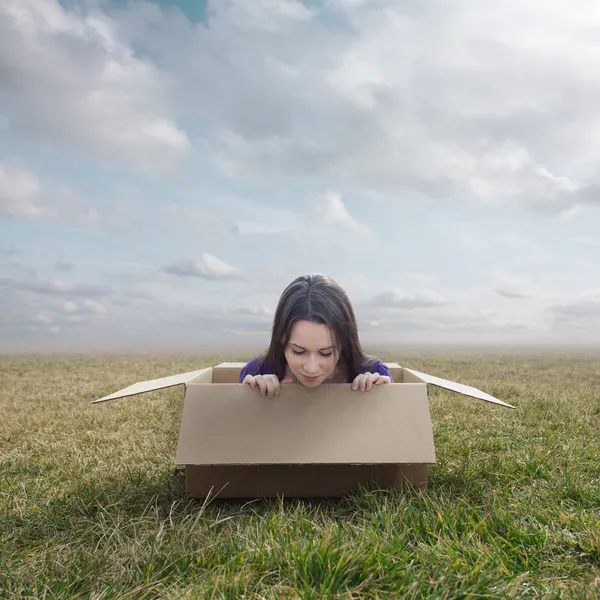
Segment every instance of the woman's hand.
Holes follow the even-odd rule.
[[[247,375],[242,382],[242,384],[249,384],[251,388],[255,390],[258,388],[262,396],[266,396],[269,398],[279,394],[281,389],[280,384],[290,383],[294,380],[289,377],[284,378],[281,383],[276,375],[268,374],[264,375],[255,375],[257,376]]]
[[[389,376],[384,376],[378,373],[364,373],[357,376],[352,383],[351,389],[353,390],[366,391],[370,390],[373,385],[390,384],[391,380]]]

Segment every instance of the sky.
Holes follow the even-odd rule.
[[[499,3],[464,0],[220,0],[216,1],[4,0],[0,3],[0,350],[169,349],[231,346],[265,348],[280,292],[299,274],[327,273],[347,290],[356,312],[362,342],[368,346],[504,345],[511,346],[596,345],[600,339],[600,86],[598,82],[600,6],[595,0],[508,0]]]

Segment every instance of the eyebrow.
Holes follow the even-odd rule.
[[[297,344],[290,342],[290,345],[294,346],[303,350],[305,350],[307,349]],[[335,348],[334,347],[333,345],[325,348],[320,348],[319,351],[323,351],[331,349]]]

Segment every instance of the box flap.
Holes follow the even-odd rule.
[[[426,386],[422,383],[376,386],[368,392],[351,391],[350,384],[324,384],[313,390],[292,383],[273,398],[266,398],[248,386],[236,384],[211,384],[193,383],[188,386],[183,409],[182,422],[175,463],[188,465],[279,464],[435,464],[435,453]]]
[[[248,363],[242,362],[222,362],[220,363],[214,367],[215,369],[220,368],[239,368],[240,370]]]
[[[120,398],[141,394],[147,392],[189,383],[203,373],[213,368],[208,366],[208,368],[197,370],[156,379],[138,382],[121,390],[94,401],[91,403],[97,403]]]
[[[411,369],[404,368],[404,370],[414,375],[426,383],[457,392],[461,394],[479,399],[506,407],[515,409],[515,407],[500,400],[476,388],[440,378]]]
[[[217,384],[238,383],[240,374],[246,363],[234,362],[223,362],[213,368],[213,378],[212,383]]]

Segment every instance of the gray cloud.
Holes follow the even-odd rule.
[[[13,244],[11,245],[0,249],[0,256],[8,258],[13,258],[17,256],[21,256],[25,254],[25,252],[17,247]]]
[[[485,203],[520,202],[545,213],[560,213],[600,204],[597,177],[588,168],[600,159],[597,112],[600,99],[593,59],[600,51],[586,33],[593,19],[593,0],[584,1],[579,12],[557,2],[541,22],[539,2],[509,0],[492,9],[488,3],[455,3],[417,8],[402,2],[329,2],[321,9],[290,1],[221,2],[211,5],[206,28],[193,25],[178,11],[164,11],[149,2],[106,8],[107,13],[69,11],[54,0],[42,4],[12,0],[3,4],[0,26],[0,56],[5,54],[4,92],[0,105],[13,129],[39,140],[53,139],[135,168],[157,170],[178,165],[190,153],[187,135],[176,125],[176,117],[198,124],[206,134],[198,157],[210,157],[229,176],[262,184],[277,181],[310,180],[336,188],[396,195],[408,191],[446,200],[474,200]],[[36,203],[17,208],[31,217],[42,214]]]
[[[189,259],[170,264],[162,268],[163,272],[173,275],[184,277],[197,277],[205,279],[238,279],[242,277],[241,272],[236,268],[231,266],[212,255],[204,252],[198,260]]]
[[[534,325],[516,320],[499,318],[466,308],[461,310],[451,311],[436,311],[421,313],[413,311],[404,312],[399,315],[382,315],[374,322],[369,321],[364,314],[359,320],[359,329],[364,342],[373,348],[381,344],[390,345],[426,345],[433,348],[441,344],[448,344],[452,345],[475,342],[480,343],[512,343],[535,339],[539,333]]]
[[[571,240],[573,243],[586,246],[596,247],[600,247],[600,239],[595,239],[591,237],[576,237]]]
[[[75,264],[60,257],[54,264],[54,270],[58,272],[69,272],[75,270]]]
[[[254,317],[262,317],[271,320],[274,315],[274,311],[270,307],[266,306],[253,306],[245,305],[231,308],[229,310],[230,314],[244,315],[248,315]]]
[[[239,235],[275,235],[299,231],[299,229],[292,226],[285,226],[274,224],[260,222],[244,221],[238,221],[240,222],[235,222],[232,228],[235,233]]]
[[[112,300],[113,304],[117,306],[144,307],[150,307],[159,303],[154,295],[149,292],[141,290],[139,290],[135,289],[130,289],[115,296]]]
[[[300,9],[298,3],[285,2],[291,9],[281,12],[281,4],[257,0],[250,9],[237,2],[214,3],[206,27],[195,27],[175,12],[168,15],[142,4],[119,13],[119,33],[130,43],[143,39],[150,55],[161,56],[161,62],[181,82],[176,92],[179,111],[194,119],[200,114],[216,136],[209,145],[216,164],[229,176],[255,181],[325,180],[336,189],[373,190],[389,194],[410,190],[440,199],[473,199],[486,203],[517,201],[546,212],[562,212],[581,205],[598,205],[597,181],[580,165],[596,163],[600,155],[596,118],[600,95],[590,57],[600,54],[586,33],[594,13],[592,0],[582,3],[591,9],[574,11],[568,6],[555,3],[543,21],[539,21],[539,3],[511,0],[493,8],[487,3],[455,3],[417,7],[409,3],[377,2],[327,2],[327,23],[318,8]]]
[[[253,344],[263,345],[271,326],[272,310],[262,302],[237,299],[234,293],[229,299],[184,293],[174,285],[168,286],[162,281],[146,284],[151,290],[143,289],[135,282],[121,282],[118,287],[103,295],[104,288],[84,282],[61,282],[33,278],[29,280],[4,277],[0,279],[0,346],[4,349],[29,348],[168,348],[219,346],[225,344],[235,346]]]
[[[400,343],[404,341],[417,342],[426,342],[434,344],[441,342],[461,342],[465,340],[495,341],[507,341],[515,339],[532,339],[539,332],[534,325],[510,319],[495,318],[490,315],[485,315],[478,311],[464,309],[456,312],[442,312],[436,311],[426,314],[413,312],[409,313],[404,313],[400,316],[383,316],[374,323],[370,323],[365,319],[361,330],[380,339]]]
[[[593,293],[565,303],[557,303],[547,308],[546,312],[551,318],[555,328],[562,330],[589,330],[593,331],[600,326],[600,293]]]
[[[15,289],[32,292],[39,294],[71,296],[89,296],[93,297],[106,296],[112,294],[113,290],[108,285],[99,285],[83,283],[75,283],[66,281],[59,279],[49,281],[47,280],[25,281],[11,281],[12,287]]]
[[[360,306],[379,308],[394,308],[411,310],[414,309],[437,307],[450,304],[450,302],[439,293],[429,290],[424,290],[413,292],[407,292],[397,289],[392,289],[381,293],[369,300],[360,303]]]
[[[99,218],[94,209],[88,204],[82,201],[74,191],[64,186],[47,184],[43,185],[35,173],[21,166],[0,163],[0,216],[15,219],[34,221],[47,221],[64,220],[82,226],[96,226],[99,222]]]
[[[0,76],[2,83],[0,107],[9,121],[11,130],[45,144],[49,139],[76,153],[82,149],[110,163],[155,172],[173,168],[185,158],[190,147],[186,134],[174,122],[165,97],[168,81],[152,64],[141,59],[136,52],[122,43],[115,34],[115,25],[108,16],[79,4],[76,10],[69,10],[56,0],[37,2],[33,0],[6,0],[0,4]],[[35,214],[34,207],[29,206],[27,215]]]
[[[501,296],[508,299],[527,299],[539,297],[541,295],[541,291],[528,280],[522,277],[512,277],[503,275],[497,277],[493,286],[494,291]]]
[[[38,338],[45,335],[56,336],[66,331],[85,330],[92,326],[97,321],[109,317],[110,291],[98,286],[81,283],[67,285],[63,282],[31,281],[21,281],[2,277],[0,281],[0,328],[4,333],[4,344],[13,344],[17,346],[28,341],[33,342]]]
[[[374,231],[368,226],[353,216],[348,209],[341,193],[331,191],[311,194],[306,200],[305,206],[299,206],[292,210],[263,205],[258,205],[254,202],[236,203],[236,212],[248,217],[235,222],[232,228],[238,236],[266,236],[279,237],[278,242],[291,242],[290,251],[295,253],[298,247],[327,248],[328,251],[343,252],[347,257],[351,254],[363,254],[367,249],[367,245],[376,245],[379,241]]]
[[[500,295],[506,298],[513,299],[520,299],[529,298],[530,296],[521,292],[517,290],[502,288],[496,288],[496,292]]]

